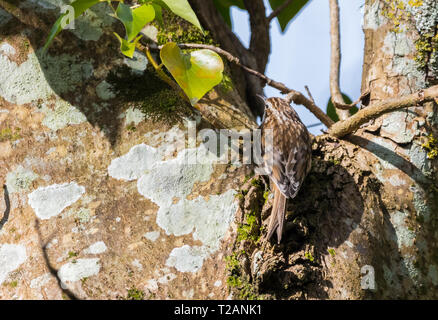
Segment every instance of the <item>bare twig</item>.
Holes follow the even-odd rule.
[[[268,85],[279,90],[282,94],[286,94],[286,100],[305,107],[317,117],[329,130],[330,135],[340,138],[358,129],[361,125],[386,113],[399,109],[420,104],[427,101],[431,101],[438,98],[438,86],[434,86],[419,92],[403,97],[386,101],[366,107],[347,119],[336,123],[316,105],[309,91],[308,92],[310,99],[300,92],[289,88],[284,84],[271,79],[265,75],[242,64],[239,58],[235,57],[230,53],[220,48],[211,45],[186,43],[177,45],[183,49],[209,49],[223,56],[229,61],[237,65],[247,72],[263,80]],[[365,92],[358,101],[362,100],[369,95],[369,92]],[[159,46],[151,49],[161,49],[163,46]]]
[[[315,102],[315,101],[312,95],[308,86],[306,85],[305,84],[305,88],[308,95],[310,99],[314,104]]]
[[[427,89],[405,96],[385,101],[372,105],[360,110],[355,114],[343,121],[337,122],[330,127],[328,133],[335,137],[341,138],[358,129],[363,124],[384,114],[403,108],[422,104],[422,103],[435,100],[438,96],[438,84]]]
[[[287,94],[286,98],[289,102],[293,102],[296,104],[305,106],[308,110],[312,112],[325,126],[329,127],[333,125],[334,121],[317,106],[314,102],[307,98],[300,92],[293,90],[289,90],[291,91]]]
[[[212,1],[198,0],[188,0],[195,11],[203,26],[207,29],[211,31],[217,41],[223,49],[240,58],[243,64],[253,69],[264,73],[265,66],[260,65],[252,52],[244,46],[236,35],[226,23]],[[263,94],[263,88],[260,79],[250,74],[240,72],[239,66],[231,65],[231,71],[235,80],[236,78],[236,88],[240,94],[246,101],[254,115],[263,115],[263,104],[256,101],[257,94]],[[264,50],[258,52],[259,56],[259,61],[267,61],[269,53]],[[263,12],[263,24],[267,24],[264,10]],[[269,40],[265,41],[259,38],[260,43],[265,42],[265,46],[269,44]],[[267,55],[262,58],[261,53]],[[247,2],[250,2],[255,0],[251,0]]]
[[[338,0],[329,0],[330,14],[330,28],[331,50],[330,78],[330,85],[331,99],[338,115],[341,120],[345,120],[350,115],[348,111],[352,106],[346,104],[343,98],[342,94],[340,90],[340,64],[341,60],[340,37],[340,30],[339,9]]]
[[[268,22],[270,22],[275,18],[285,9],[295,0],[288,0],[274,10],[267,18]]]
[[[254,56],[257,65],[256,70],[262,73],[264,73],[268,60],[271,48],[270,37],[270,25],[266,17],[266,9],[263,0],[243,0],[245,7],[248,12],[250,21],[251,35],[249,49],[250,53]]]

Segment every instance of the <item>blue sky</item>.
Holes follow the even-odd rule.
[[[328,0],[312,0],[288,26],[287,30],[282,34],[277,21],[273,21],[271,28],[271,40],[272,50],[266,73],[270,77],[285,84],[289,87],[305,93],[304,85],[308,85],[317,105],[325,110],[330,95],[329,90],[329,74],[330,52],[329,27],[329,11]],[[362,19],[362,6],[365,0],[340,0],[341,36],[342,61],[341,66],[341,91],[347,94],[352,100],[356,100],[360,95],[364,40],[364,36],[361,25]],[[233,6],[232,11],[233,29],[247,47],[249,42],[250,34],[248,17],[246,12]],[[306,126],[320,122],[302,106],[297,106],[296,109]],[[265,92],[266,96],[280,96],[278,90],[266,86]],[[308,129],[314,134],[320,134],[324,125]],[[265,0],[268,13],[271,11],[267,0]]]

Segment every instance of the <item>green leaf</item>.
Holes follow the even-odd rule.
[[[155,14],[155,18],[161,27],[163,27],[163,23],[162,8],[160,5],[153,3],[152,4],[153,8],[154,6]]]
[[[124,4],[125,3],[120,2],[117,8],[116,13],[116,17],[124,24],[126,31],[126,38],[128,42],[132,41],[146,24],[154,20],[155,16],[155,10],[153,6],[149,4],[143,5],[133,10],[129,6]]]
[[[74,15],[75,19],[81,15],[81,14],[94,5],[100,2],[100,0],[75,0],[77,1],[73,1],[70,5],[73,7],[74,11]],[[43,52],[45,52],[50,45],[54,38],[62,31],[62,27],[61,24],[62,20],[67,13],[64,13],[57,19],[52,28],[47,39],[45,44],[43,48]]]
[[[160,0],[165,3],[170,10],[175,14],[186,20],[191,23],[197,27],[203,32],[203,30],[199,21],[196,15],[187,0]]]
[[[216,8],[222,16],[226,23],[231,27],[232,27],[231,15],[230,14],[231,6],[236,6],[241,9],[245,9],[244,5],[243,0],[213,0],[214,4]]]
[[[286,28],[290,21],[292,21],[298,14],[301,10],[310,0],[294,0],[284,9],[281,12],[277,17],[277,19],[280,25],[282,31],[283,33],[286,29]],[[272,10],[274,10],[283,4],[283,3],[288,0],[269,0]]]
[[[140,35],[131,42],[127,41],[126,39],[122,38],[116,33],[114,31],[114,34],[120,42],[121,44],[120,49],[123,54],[128,57],[132,59],[135,50],[136,44],[138,41],[142,36],[143,35]]]
[[[190,100],[191,104],[195,105],[205,94],[222,81],[224,66],[223,62],[219,55],[212,51],[207,49],[198,50],[187,53],[183,53],[176,43],[168,43],[161,48],[160,56],[163,63],[186,94]]]
[[[337,114],[333,104],[330,97],[327,104],[327,115],[335,122],[339,121],[339,118]],[[353,102],[352,101],[346,94],[342,94],[343,97],[346,104],[350,104]],[[359,109],[355,106],[349,109],[350,115],[351,115],[355,114],[358,110]]]

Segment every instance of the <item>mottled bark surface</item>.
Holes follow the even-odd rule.
[[[121,28],[101,3],[76,21],[76,29],[61,33],[45,56],[40,53],[50,26],[45,21],[54,22],[59,12],[58,7],[63,1],[0,1],[0,183],[8,188],[0,203],[0,299],[116,299],[133,298],[156,299],[226,298],[228,294],[224,256],[220,249],[236,211],[235,190],[239,187],[248,171],[247,167],[221,164],[202,148],[199,130],[214,126],[241,129],[250,122],[249,110],[234,90],[232,83],[222,83],[199,104],[204,119],[183,102],[180,97],[156,77],[145,56],[137,52],[133,60],[122,58],[110,27]],[[188,143],[187,120],[197,123],[196,141]],[[203,165],[186,164],[186,154],[206,161]]]
[[[314,145],[314,163],[312,171],[298,197],[290,205],[288,240],[280,246],[257,248],[261,263],[260,274],[250,277],[261,293],[267,293],[277,298],[331,298],[352,299],[375,298],[436,298],[438,294],[437,225],[436,163],[433,138],[436,134],[436,104],[430,103],[420,107],[415,106],[385,115],[366,125],[343,141],[332,141],[318,137]],[[371,92],[370,104],[412,93],[436,82],[436,45],[435,38],[438,21],[438,6],[436,1],[380,1],[369,0],[364,6],[365,58],[362,90]],[[370,275],[370,270],[374,270],[375,286],[374,290],[366,289],[369,284],[363,276]],[[427,50],[420,50],[425,41],[429,46]],[[253,259],[251,263],[260,263]]]

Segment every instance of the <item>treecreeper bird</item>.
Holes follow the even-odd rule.
[[[273,189],[274,197],[272,210],[267,232],[267,240],[270,240],[276,230],[278,244],[281,241],[286,210],[286,203],[287,199],[293,199],[297,194],[306,176],[309,172],[311,167],[311,138],[307,129],[300,119],[296,112],[287,101],[281,98],[274,97],[272,98],[264,99],[265,107],[264,117],[261,127],[261,146],[265,171],[267,171],[271,181],[271,189]],[[268,134],[272,134],[272,140],[268,140]]]

